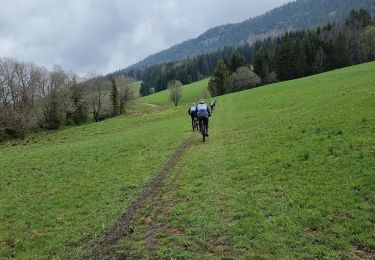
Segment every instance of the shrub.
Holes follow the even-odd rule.
[[[49,104],[51,105],[44,111],[42,126],[42,127],[48,129],[57,129],[62,125],[63,121],[63,116],[59,108],[59,104],[57,102],[53,101]]]
[[[229,86],[229,92],[234,92],[244,90],[258,86],[261,82],[261,81],[260,77],[253,72],[249,67],[241,67],[228,78]]]
[[[0,129],[0,143],[3,142],[9,138],[8,136],[3,129]]]

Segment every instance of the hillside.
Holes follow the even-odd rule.
[[[345,20],[349,14],[351,10],[366,9],[373,13],[375,12],[375,2],[372,0],[299,0],[287,4],[254,18],[252,18],[240,23],[223,25],[211,29],[194,39],[191,39],[148,57],[136,64],[126,69],[138,68],[169,61],[181,60],[201,54],[211,52],[227,46],[236,46],[241,45],[246,42],[253,42],[257,39],[278,35],[286,31],[293,31],[314,28],[332,21],[336,21],[340,22]]]
[[[375,209],[375,159],[375,141],[373,137],[375,122],[374,99],[375,61],[297,80],[284,82],[220,97],[210,122],[210,136],[204,145],[198,133],[191,133],[189,118],[186,111],[190,103],[197,99],[205,88],[207,80],[185,87],[185,98],[178,108],[169,105],[165,91],[140,99],[139,104],[156,104],[160,106],[145,112],[59,131],[35,134],[22,141],[13,141],[0,145],[0,258],[38,259],[51,258],[81,258],[96,248],[112,258],[308,258],[372,258],[375,254],[375,244],[373,234],[373,220]],[[149,181],[156,176],[164,176],[156,186],[151,186]],[[133,210],[133,217],[124,225],[123,220],[129,210]],[[140,208],[130,207],[137,200]],[[112,236],[108,243],[102,238]],[[141,201],[138,194],[146,194]],[[124,230],[116,231],[113,226]]]

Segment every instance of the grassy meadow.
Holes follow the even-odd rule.
[[[79,257],[88,246],[113,224],[134,198],[142,189],[145,182],[162,167],[176,148],[190,133],[190,129],[186,127],[185,115],[169,110],[152,115],[123,117],[55,132],[33,135],[23,142],[19,141],[0,145],[0,152],[0,256],[5,258],[14,257],[18,259],[37,259]]]
[[[210,136],[206,144],[200,143],[200,136],[196,135],[194,143],[168,180],[157,201],[149,201],[148,205],[138,216],[134,224],[136,231],[116,248],[118,256],[125,253],[139,257],[202,258],[313,258],[370,258],[375,256],[375,192],[375,62],[301,79],[275,84],[252,90],[220,97],[210,125]]]
[[[208,103],[209,94],[206,90],[208,83],[208,78],[203,80],[199,81],[182,87],[182,96],[179,102],[179,107],[175,108],[173,103],[169,101],[169,91],[167,90],[161,91],[152,95],[147,96],[139,99],[132,103],[128,110],[129,114],[136,114],[153,113],[167,109],[172,109],[180,111],[185,109],[187,113],[188,108],[192,103],[197,101],[202,98],[206,98]]]
[[[182,96],[180,102],[182,104],[196,102],[201,98],[202,98],[205,91],[204,91],[208,84],[208,79],[205,79],[182,87],[183,91],[182,92]],[[142,98],[140,102],[145,103],[153,104],[161,106],[174,106],[173,103],[168,101],[168,97],[169,91],[165,90]]]
[[[251,90],[218,97],[217,106],[210,121],[209,139],[203,144],[199,133],[194,133],[192,144],[167,179],[156,199],[150,199],[136,217],[132,225],[134,232],[117,245],[112,256],[116,258],[125,255],[142,258],[298,258],[373,258],[375,254],[375,62],[295,80],[274,84]],[[165,91],[139,99],[131,108],[129,115],[101,122],[63,130],[32,135],[24,141],[8,142],[0,146],[0,258],[37,259],[51,259],[81,258],[89,247],[110,228],[150,178],[160,170],[173,152],[191,133],[187,109],[190,104],[201,98],[208,81],[204,80],[184,87],[182,103],[176,108],[169,102]]]
[[[142,82],[143,81],[136,81],[131,84],[134,90],[134,92],[136,97],[139,97],[139,93]]]

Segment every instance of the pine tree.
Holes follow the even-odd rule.
[[[262,50],[258,50],[255,56],[254,62],[253,67],[254,65],[254,71],[261,79],[262,84],[265,84],[268,74],[268,67],[266,63],[264,52]]]
[[[112,114],[114,117],[119,115],[120,113],[119,95],[119,93],[116,84],[115,80],[113,78],[112,83],[112,88],[110,96],[111,101],[112,105]]]
[[[294,55],[292,43],[289,35],[285,35],[287,36],[284,36],[277,50],[276,61],[277,59],[277,72],[279,80],[288,80],[292,78],[293,78],[293,74],[294,64],[293,66],[294,59]]]
[[[312,73],[320,73],[324,71],[324,62],[326,58],[325,59],[325,54],[322,48],[319,48],[316,53],[316,55],[313,62],[314,66],[312,70]]]
[[[201,70],[204,76],[205,76],[209,75],[210,71],[209,67],[208,56],[206,55],[202,57],[202,66]]]
[[[351,62],[350,59],[350,51],[349,51],[347,38],[345,36],[341,31],[336,38],[335,47],[335,54],[336,68],[341,68],[347,66],[349,66]]]
[[[229,75],[230,77],[230,72],[226,64],[225,60],[220,60],[214,73],[209,82],[208,87],[209,90],[212,96],[222,95],[228,93],[228,82],[227,82]]]
[[[245,61],[242,55],[237,51],[233,52],[230,60],[229,67],[229,68],[232,73],[236,71],[239,68],[245,66]]]
[[[349,16],[346,21],[345,25],[349,27],[352,27],[358,30],[366,27],[369,25],[371,25],[372,19],[371,15],[367,10],[361,9],[358,11],[352,10]]]
[[[294,68],[293,77],[296,78],[302,77],[305,76],[306,70],[306,54],[303,40],[298,38],[295,40],[294,47],[294,63],[293,61]]]

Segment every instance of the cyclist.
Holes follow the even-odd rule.
[[[197,107],[195,103],[194,102],[190,108],[189,107],[188,113],[191,117],[193,129],[194,131],[194,120],[197,116]]]
[[[213,110],[216,104],[216,100],[214,99],[212,99],[210,103],[211,111]]]
[[[205,103],[203,99],[202,98],[197,106],[197,115],[199,120],[199,124],[201,127],[202,123],[206,126],[206,135],[208,138],[208,125],[209,119],[207,119],[211,116],[211,112],[210,109],[206,103]]]

